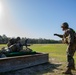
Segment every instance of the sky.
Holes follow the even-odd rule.
[[[16,36],[31,38],[42,38],[51,39],[60,40],[60,38],[53,35],[55,33],[63,34],[64,33],[61,28],[61,24],[64,22],[67,22],[71,28],[73,28],[76,32],[76,0],[0,0],[0,35],[3,35],[4,34],[9,37],[18,37]]]

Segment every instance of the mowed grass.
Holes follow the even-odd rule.
[[[66,59],[66,49],[67,49],[67,45],[64,44],[37,44],[37,45],[36,44],[31,46],[30,48],[33,49],[34,51],[37,51],[37,52],[44,52],[44,53],[48,53],[49,54],[49,61],[52,62],[53,64],[59,63],[60,64],[61,63],[62,65],[57,68],[53,72],[53,73],[51,71],[48,71],[47,73],[44,73],[43,75],[65,75],[61,73],[66,70],[66,65],[67,65],[67,59]],[[74,59],[75,59],[75,64],[76,64],[76,52],[74,56]],[[74,75],[76,75],[76,71],[72,71]],[[54,60],[51,60],[51,59],[54,59]],[[51,61],[50,60],[51,60]],[[52,61],[53,61],[53,62]],[[58,69],[59,68],[59,69]],[[50,70],[50,69],[49,69]]]
[[[0,44],[0,49],[7,46],[6,44]]]
[[[59,61],[65,62],[66,60],[66,53],[67,45],[63,44],[35,44],[33,45],[29,48],[33,49],[33,50],[38,52],[49,53],[49,57],[52,58],[54,58]],[[75,52],[74,58],[76,59],[76,54]]]

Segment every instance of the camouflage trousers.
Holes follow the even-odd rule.
[[[73,46],[68,46],[67,49],[67,63],[68,61],[67,67],[71,69],[74,69],[75,68],[75,64],[74,59],[73,57],[76,50],[76,45],[71,45]]]

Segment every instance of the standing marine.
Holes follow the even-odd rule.
[[[75,35],[75,31],[71,28],[69,28],[69,26],[67,22],[64,22],[61,26],[61,27],[64,32],[64,34],[62,35],[58,34],[54,34],[54,35],[59,37],[62,38],[62,41],[67,44],[67,52],[66,50],[67,54],[67,62],[68,62],[67,66],[67,70],[64,72],[62,73],[67,74],[72,74],[71,70],[75,70],[75,65],[74,58],[73,57],[76,50],[76,44]]]

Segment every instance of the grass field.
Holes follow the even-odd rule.
[[[54,72],[51,72],[51,68],[50,70],[51,67],[46,68],[47,69],[39,72],[34,73],[36,74],[29,74],[32,75],[62,75],[61,71],[64,71],[66,67],[66,51],[67,45],[63,44],[33,44],[35,45],[31,45],[30,48],[34,51],[38,52],[49,53],[49,63],[50,61],[53,65],[52,68],[56,69],[52,71]],[[4,44],[0,45],[0,49],[5,46],[7,45],[2,45]],[[75,60],[76,62],[76,52],[74,58]],[[74,75],[76,75],[76,72],[74,71],[73,70]],[[59,66],[58,65],[59,64],[61,64],[61,66]],[[57,65],[58,66],[58,67],[57,69]],[[43,66],[45,67],[45,65]]]
[[[63,44],[38,44],[36,45],[37,44],[33,45],[29,48],[31,48],[35,51],[40,52],[49,53],[49,57],[51,58],[55,58],[60,61],[64,61],[62,62],[66,61],[66,51],[67,45]],[[74,57],[76,60],[76,53]]]
[[[30,48],[32,48],[34,51],[37,51],[37,52],[44,52],[44,53],[49,53],[49,61],[55,64],[57,63],[61,63],[63,65],[59,66],[59,68],[56,68],[52,74],[50,71],[49,72],[42,75],[62,75],[62,71],[65,71],[67,62],[66,62],[66,48],[67,48],[67,45],[64,44],[38,44],[36,45],[36,44],[31,46]],[[75,63],[76,63],[76,53],[75,52],[74,59],[75,59]],[[73,71],[73,74],[76,75],[76,71]],[[51,59],[54,59],[54,60],[51,60]],[[51,60],[51,61],[50,60]]]

